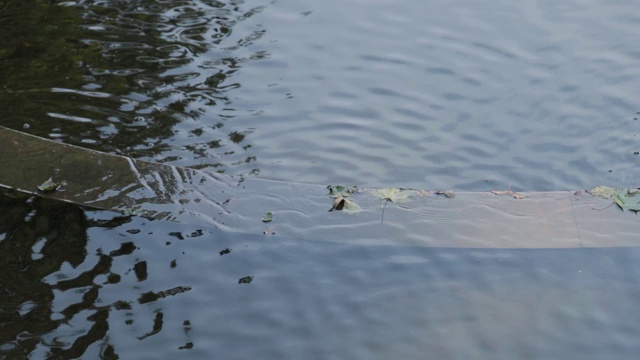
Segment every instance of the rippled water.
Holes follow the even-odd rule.
[[[640,26],[633,2],[457,1],[172,1],[6,1],[0,2],[0,125],[83,147],[159,162],[251,177],[320,184],[346,184],[464,190],[554,190],[590,188],[600,182],[613,186],[635,185],[640,150],[636,138],[640,66],[635,42]],[[4,193],[0,194],[0,358],[97,358],[350,359],[403,358],[474,359],[557,358],[568,359],[635,358],[638,354],[639,249],[496,250],[429,248],[373,230],[371,241],[350,241],[347,219],[322,234],[310,232],[303,237],[218,230],[206,225],[187,225],[83,210],[68,204]],[[296,207],[288,215],[314,220]],[[233,229],[241,229],[246,218],[237,217]],[[387,221],[402,214],[389,211]],[[284,195],[260,194],[260,199]]]
[[[587,187],[596,182],[634,181],[638,157],[633,154],[638,145],[632,134],[639,125],[632,120],[638,109],[636,95],[639,89],[639,54],[633,40],[640,24],[630,3],[541,2],[405,1],[380,1],[373,5],[363,1],[337,2],[330,1],[304,8],[313,11],[307,18],[290,22],[278,40],[284,50],[272,52],[288,65],[277,72],[282,78],[281,85],[294,95],[294,99],[264,113],[279,126],[256,128],[256,145],[276,157],[276,164],[261,167],[272,176],[299,178],[312,182],[317,175],[346,182],[483,190],[511,185],[522,190],[555,190]],[[294,160],[299,149],[309,150],[303,160]],[[295,29],[298,36],[284,35]]]
[[[113,217],[112,213],[81,210],[74,206],[35,198],[12,197],[3,192],[0,203],[0,359],[67,359],[71,358],[140,359],[176,358],[185,359],[379,359],[383,358],[494,359],[547,358],[578,359],[631,359],[637,357],[640,328],[637,309],[640,290],[640,249],[499,250],[457,249],[416,247],[400,241],[378,246],[353,244],[347,239],[305,239],[228,233],[206,227],[149,221],[141,218]],[[239,284],[239,280],[250,276],[252,282]]]
[[[28,4],[16,1],[4,2],[0,15],[0,73],[5,81],[0,97],[0,121],[3,125],[82,146],[175,165],[190,166],[237,175],[252,175],[289,181],[468,190],[487,190],[511,186],[516,190],[557,190],[589,188],[598,183],[635,185],[638,144],[636,138],[640,64],[635,42],[640,25],[632,2],[525,2],[421,1],[205,1],[183,1],[86,1]]]

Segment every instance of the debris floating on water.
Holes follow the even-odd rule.
[[[448,198],[453,198],[455,197],[455,193],[452,191],[436,191],[435,194],[438,195],[443,195]]]
[[[493,190],[490,192],[496,195],[509,195],[517,199],[521,199],[525,197],[523,194],[517,193],[511,190],[503,191],[499,191]]]
[[[65,183],[62,181],[58,182],[53,180],[52,176],[50,178],[38,186],[37,187],[38,190],[43,193],[48,193],[53,192],[59,190],[59,188]]]

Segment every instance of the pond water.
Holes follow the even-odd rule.
[[[640,24],[633,2],[597,2],[501,1],[302,1],[81,1],[43,2],[3,1],[0,16],[0,73],[4,81],[0,94],[0,124],[73,144],[142,159],[245,176],[321,184],[331,183],[479,191],[511,187],[519,192],[582,189],[602,183],[618,186],[634,185],[638,177],[637,104],[636,94],[640,93],[640,53],[634,43]]]
[[[348,234],[342,239],[305,239],[223,232],[210,228],[129,217],[116,217],[110,212],[84,211],[72,205],[35,198],[17,197],[2,193],[0,206],[0,359],[107,359],[210,358],[233,359],[519,359],[523,358],[600,359],[604,358],[631,359],[637,357],[640,318],[636,310],[640,293],[640,249],[491,250],[416,247],[399,241],[378,246],[350,244]]]
[[[598,184],[629,187],[638,180],[637,95],[640,91],[640,53],[635,46],[640,20],[633,2],[577,1],[337,1],[148,0],[136,1],[28,1],[0,0],[0,125],[35,135],[104,152],[231,175],[304,183],[484,191],[494,189],[528,191],[584,189]],[[369,242],[350,241],[347,225],[332,229],[340,238],[309,233],[300,238],[220,230],[209,224],[181,224],[80,209],[76,206],[1,191],[0,198],[0,359],[84,358],[363,359],[392,358],[487,359],[541,358],[588,359],[637,357],[640,252],[637,248],[538,250],[428,248],[373,233]]]

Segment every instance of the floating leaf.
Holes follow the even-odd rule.
[[[509,195],[517,199],[521,199],[525,197],[523,194],[521,194],[514,192],[510,190],[504,191],[496,191],[494,190],[490,192],[496,195]]]
[[[262,221],[266,223],[271,222],[273,219],[273,213],[269,211],[270,212],[266,212],[263,216]]]
[[[347,198],[352,194],[357,193],[358,191],[357,187],[348,187],[337,185],[328,185],[327,188],[329,191],[329,195],[333,198],[332,207],[329,211],[337,210],[338,212],[343,210],[348,213],[355,213],[362,209],[354,202]]]
[[[411,200],[410,195],[414,192],[402,189],[390,188],[384,188],[372,192],[372,195],[379,198],[383,200],[382,207],[381,224],[384,220],[384,213],[386,206],[388,202],[398,203],[407,202]]]
[[[38,186],[37,185],[37,189],[41,192],[45,193],[52,192],[58,190],[60,186],[61,186],[65,183],[61,182],[54,182],[51,176],[50,178]]]
[[[592,194],[592,195],[599,196],[607,199],[611,199],[612,198],[623,190],[621,189],[617,189],[606,186],[598,186],[588,192]]]
[[[360,206],[358,205],[353,201],[345,198],[344,210],[347,212],[352,213],[353,213],[357,212],[361,210]]]
[[[358,191],[357,187],[349,187],[338,185],[328,185],[327,188],[329,191],[329,195],[331,196],[335,196],[339,195],[343,197],[347,197],[352,194],[357,193]]]
[[[640,190],[636,189],[627,189],[619,192],[613,197],[613,201],[623,210],[628,210],[636,212],[640,211]]]
[[[333,202],[331,211],[332,210],[336,210],[338,211],[343,210],[344,206],[346,202],[346,199],[342,197],[336,197]]]
[[[348,213],[353,213],[357,212],[362,209],[354,202],[346,197],[344,197],[341,195],[334,195],[333,198],[332,208],[328,211],[332,211],[334,210],[339,211],[343,210]]]
[[[401,189],[393,188],[385,188],[376,190],[371,193],[372,195],[381,199],[387,201],[395,203],[400,203],[407,202],[411,200],[410,196],[413,194],[413,191]]]
[[[599,186],[589,191],[592,195],[610,199],[623,210],[628,210],[636,212],[640,211],[640,189],[617,189],[605,186]]]
[[[455,197],[455,193],[452,191],[436,191],[435,194],[438,195],[443,195],[448,198],[453,198]]]
[[[138,216],[142,215],[143,211],[139,208],[135,208],[121,207],[123,208],[118,208],[123,214],[125,216]]]

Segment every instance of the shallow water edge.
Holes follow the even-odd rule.
[[[146,162],[58,143],[6,129],[0,130],[0,140],[8,146],[2,147],[0,165],[6,169],[0,176],[3,186],[80,205],[190,224],[200,224],[231,232],[254,233],[278,233],[287,237],[337,239],[347,238],[354,243],[483,248],[546,248],[635,246],[639,244],[635,236],[640,226],[631,212],[622,212],[614,206],[607,208],[611,201],[593,196],[583,191],[565,192],[516,193],[450,193],[423,190],[411,191],[406,203],[398,204],[375,197],[371,189],[357,189],[345,197],[358,206],[358,211],[332,211],[337,196],[329,194],[326,185],[299,184],[248,178],[237,178],[191,169]],[[43,194],[36,190],[39,183],[51,176],[65,183],[61,190]],[[268,224],[260,220],[266,212],[274,213],[274,220]]]

